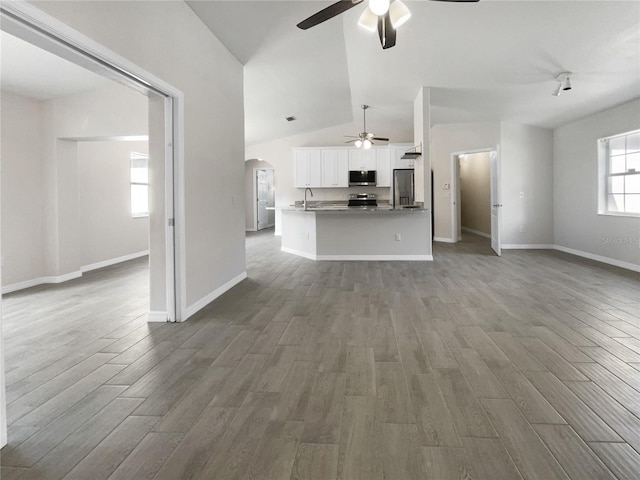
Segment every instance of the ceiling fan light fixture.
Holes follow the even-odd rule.
[[[360,148],[362,146],[363,142],[360,140],[356,140],[354,145],[355,145],[356,148]]]
[[[395,30],[411,18],[411,13],[406,5],[400,0],[395,0],[390,6],[389,10],[389,14],[392,25]]]
[[[374,15],[380,16],[384,15],[389,11],[390,5],[390,0],[369,0],[369,8]]]
[[[371,11],[368,6],[363,12],[360,17],[358,21],[358,25],[371,32],[375,32],[377,28],[378,21],[378,17]]]
[[[364,149],[370,149],[372,145],[372,142],[370,140],[366,139],[362,142],[362,144]]]
[[[553,96],[559,96],[563,91],[567,91],[572,89],[570,80],[572,73],[570,72],[564,72],[559,74],[556,78],[558,85],[556,89],[553,94]]]

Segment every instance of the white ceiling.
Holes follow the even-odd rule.
[[[501,120],[552,128],[577,118],[638,97],[640,93],[640,1],[501,1],[481,0],[478,4],[404,0],[414,15],[399,31],[396,46],[383,52],[376,34],[365,33],[356,23],[365,3],[305,32],[296,28],[298,22],[333,2],[329,1],[216,1],[199,0],[186,2],[209,28],[245,66],[245,95],[246,141],[250,144],[361,120],[360,104],[372,105],[367,118],[381,134],[386,126],[411,130],[413,126],[413,101],[422,85],[431,87],[432,124],[443,123]],[[564,71],[572,71],[573,90],[556,97],[551,95],[556,86],[555,76]],[[298,120],[289,124],[284,118],[294,114]]]
[[[47,100],[55,98],[103,88],[114,83],[108,79],[87,70],[0,30],[0,58],[1,62],[0,77],[0,84],[3,90],[40,100]]]
[[[200,0],[186,2],[220,40],[245,66],[245,96],[246,142],[251,144],[362,120],[360,104],[371,104],[366,122],[379,134],[413,130],[413,100],[421,86],[431,86],[432,124],[442,123],[502,120],[552,128],[580,117],[640,96],[640,1],[507,1],[483,0],[474,4],[405,0],[414,15],[398,32],[397,46],[383,52],[376,35],[366,33],[356,24],[364,3],[329,21],[303,32],[294,25],[333,1],[234,1]],[[104,87],[112,82],[1,31],[1,88],[38,99],[49,99]],[[555,98],[551,94],[556,86],[555,75],[566,70],[573,71],[573,90]],[[284,119],[291,115],[298,117],[294,123]]]

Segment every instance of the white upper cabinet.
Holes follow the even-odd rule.
[[[349,170],[377,170],[377,160],[376,149],[372,148],[367,150],[363,149],[354,148],[349,150]]]
[[[401,158],[407,150],[412,148],[411,144],[406,146],[396,146],[392,147],[392,169],[409,169],[414,168],[414,159],[403,159]]]
[[[322,187],[322,158],[320,149],[294,149],[296,187],[302,188],[309,187]]]
[[[348,149],[344,148],[345,149],[336,149],[322,150],[322,187],[348,187]]]
[[[377,187],[391,187],[391,149],[385,147],[375,149],[377,163],[376,167],[377,171]]]

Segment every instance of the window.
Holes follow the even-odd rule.
[[[148,217],[149,213],[148,200],[149,185],[148,164],[148,155],[135,152],[131,152],[130,174],[131,184],[131,211],[132,217]]]
[[[640,216],[640,130],[601,139],[599,156],[600,160],[600,191],[599,214],[617,215]]]

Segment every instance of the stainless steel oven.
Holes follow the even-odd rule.
[[[375,170],[357,170],[355,171],[349,171],[349,186],[377,186],[377,175]]]

